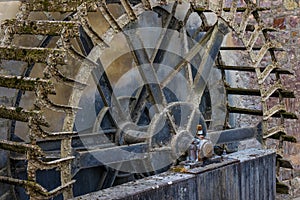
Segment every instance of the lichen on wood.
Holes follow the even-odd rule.
[[[278,139],[280,139],[280,135],[282,139],[282,140],[288,142],[297,143],[297,139],[293,136],[289,135],[283,135],[282,133],[279,133],[275,134],[269,138],[280,140]]]
[[[15,60],[27,62],[32,63],[30,62],[47,63],[48,59],[50,55],[53,55],[54,59],[57,64],[65,64],[66,51],[61,49],[40,48],[32,47],[24,47],[4,46],[0,46],[0,59],[11,60]]]
[[[39,156],[43,155],[43,153],[41,149],[38,146],[34,145],[26,144],[18,142],[14,142],[5,140],[0,140],[0,149],[3,149],[19,153],[25,153],[30,151],[30,152],[34,153],[34,154]]]
[[[93,12],[97,10],[97,8],[96,3],[99,1],[93,0],[74,0],[70,1],[60,0],[31,0],[30,3],[27,3],[27,9],[31,11],[39,11],[58,12],[72,12],[77,11],[77,7],[81,5],[83,3],[87,3],[88,5],[88,11]]]
[[[49,125],[46,121],[42,115],[40,111],[29,111],[24,109],[13,107],[5,107],[4,105],[0,105],[0,118],[2,118],[14,120],[25,122],[28,122],[30,117],[34,118],[38,124],[45,126],[49,126]]]
[[[49,80],[45,80],[37,78],[30,78],[28,77],[16,76],[0,75],[0,87],[4,87],[17,89],[25,91],[36,91],[39,87],[40,86],[45,91],[48,93],[53,94],[55,94],[54,86]]]
[[[226,87],[228,94],[241,95],[246,95],[261,96],[261,93],[259,89],[240,88],[234,88]],[[281,90],[281,95],[285,98],[295,98],[295,95],[293,91],[285,90]],[[280,92],[276,91],[270,96],[273,97],[279,97],[279,93]]]
[[[29,20],[20,20],[13,19],[9,20],[5,20],[2,24],[1,27],[3,29],[7,27],[12,27],[12,32],[15,34],[28,34],[43,35],[47,35],[60,36],[63,31],[64,30],[68,30],[70,34],[69,35],[70,37],[74,37],[79,36],[79,27],[80,27],[79,23],[70,21],[45,21],[39,20],[41,21]]]

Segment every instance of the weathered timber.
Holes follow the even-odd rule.
[[[257,127],[250,127],[248,128],[243,128],[231,129],[213,132],[208,132],[208,135],[210,139],[213,144],[222,144],[227,143],[240,141],[252,138],[255,138],[257,134]]]
[[[220,50],[233,51],[240,51],[238,50],[244,51],[248,50],[247,47],[239,46],[224,46],[220,48]],[[269,48],[268,49],[268,50],[277,51],[284,51],[284,49],[280,47],[271,47]],[[262,49],[264,47],[257,46],[255,47],[253,47],[252,50],[254,51],[258,51]]]
[[[37,78],[33,78],[18,76],[0,75],[0,87],[4,87],[17,89],[27,91],[34,91],[38,89],[38,87],[42,87],[46,92],[51,94],[55,94],[54,85],[48,80],[41,79]]]
[[[283,141],[292,142],[293,143],[297,143],[297,139],[293,136],[289,135],[283,135],[282,138]],[[280,139],[278,138],[277,138],[274,136],[275,139]]]
[[[289,187],[286,185],[280,182],[276,182],[276,192],[282,194],[289,194]]]
[[[262,28],[262,31],[265,32],[275,32],[280,31],[275,28],[269,27],[265,27],[267,28]]]
[[[230,113],[232,113],[247,114],[252,115],[263,116],[263,112],[261,110],[249,109],[244,108],[240,108],[229,106],[227,108]],[[288,112],[284,111],[283,112],[277,113],[273,115],[273,117],[280,118],[280,113],[282,114],[284,118],[291,119],[298,119],[297,115],[296,115],[293,113]]]
[[[285,159],[279,158],[277,158],[277,161],[280,167],[286,168],[293,169],[293,166],[290,161]]]
[[[264,139],[271,138],[275,135],[286,135],[285,131],[285,127],[282,125],[278,126],[276,126],[269,129],[265,132],[263,137]]]
[[[198,12],[215,12],[202,6],[198,6],[200,7],[196,7],[195,10]],[[256,7],[255,10],[260,11],[266,11],[271,9],[268,7]],[[236,12],[245,12],[247,9],[247,7],[237,7]],[[230,7],[223,8],[223,11],[226,12],[230,12],[231,7],[230,9]]]
[[[41,21],[27,20],[21,21],[14,19],[9,19],[11,20],[6,20],[2,23],[1,27],[4,28],[8,26],[12,27],[12,33],[15,34],[26,34],[45,35],[60,36],[64,30],[68,30],[68,33],[70,37],[74,37],[79,36],[79,29],[80,25],[78,22],[70,21],[47,21],[39,20]]]
[[[61,49],[40,48],[32,47],[24,47],[4,46],[0,46],[0,59],[10,60],[14,60],[28,62],[32,62],[45,63],[47,62],[49,57],[52,57],[57,64],[65,64],[66,51]]]
[[[4,140],[0,140],[0,149],[4,149],[6,150],[25,154],[23,153],[29,152],[33,153],[39,156],[43,155],[42,149],[35,145],[32,145],[23,143],[10,141]]]
[[[99,1],[93,0],[74,0],[70,1],[60,0],[32,0],[28,1],[28,0],[26,1],[28,2],[26,6],[28,11],[38,11],[57,12],[73,12],[77,11],[77,9],[82,3],[86,3],[87,7],[87,10],[91,12],[93,11],[97,11],[97,7],[95,3]]]
[[[46,133],[48,138],[52,139],[44,139],[40,141],[37,141],[37,144],[45,151],[50,151],[61,148],[60,147],[60,140],[53,140],[52,138],[56,138],[61,136],[62,134],[64,135],[68,135],[73,138],[72,139],[72,146],[74,149],[78,148],[82,148],[82,146],[94,147],[101,148],[100,146],[107,143],[107,136],[104,134],[112,134],[116,132],[118,130],[114,129],[109,129],[107,130],[103,130],[103,132],[99,133],[99,132],[79,134],[76,132],[68,132],[64,133],[65,132],[51,133]],[[113,144],[109,144],[112,148]]]
[[[34,190],[35,194],[35,197],[39,197],[37,199],[45,198],[46,197],[50,198],[55,196],[59,194],[64,190],[70,187],[75,181],[72,181],[67,184],[63,186],[58,187],[51,191],[48,191],[43,187],[35,182],[26,180],[22,180],[9,177],[0,176],[0,182],[15,185],[22,186],[27,188],[33,192]]]
[[[251,32],[255,30],[255,29],[254,25],[248,24],[246,27],[246,31],[247,31]],[[206,32],[213,27],[208,25],[206,26],[201,27],[201,29],[199,29],[199,32],[203,31]]]
[[[249,66],[236,66],[220,65],[215,66],[220,69],[226,70],[241,71],[251,72],[255,72],[256,68]],[[288,74],[293,75],[293,72],[289,71],[290,70],[279,68],[281,69],[275,69],[271,71],[271,73]],[[265,68],[266,67],[261,67],[260,69],[262,72]]]
[[[226,87],[226,92],[227,90],[228,94],[235,95],[246,95],[257,96],[261,96],[261,93],[259,89],[255,89],[239,88],[234,88]],[[285,90],[281,90],[280,93],[281,94],[283,98],[295,98],[294,92],[292,91]],[[279,97],[279,92],[277,91],[270,96],[272,97]]]
[[[139,180],[127,183],[74,198],[77,200],[100,199],[120,199],[124,200],[141,199],[172,199],[176,200],[183,199],[197,200],[214,199],[234,199],[238,200],[251,199],[275,199],[275,180],[276,176],[275,169],[275,152],[268,150],[263,150],[249,149],[244,151],[236,152],[225,157],[223,162],[210,164],[202,167],[190,169],[186,169],[181,173],[167,172]]]
[[[38,124],[45,126],[49,126],[49,125],[43,117],[39,111],[29,111],[19,107],[15,108],[16,107],[6,107],[2,105],[0,105],[0,118],[2,118],[14,120],[25,122],[28,122],[30,117],[34,118]]]
[[[255,10],[260,11],[265,11],[270,10],[270,7],[256,7]],[[237,7],[236,12],[245,12],[247,8],[248,7]],[[230,12],[230,8],[228,6],[227,8],[223,8],[223,11],[228,12]]]
[[[276,132],[273,134],[269,134],[271,135],[266,138],[276,139],[279,140],[281,136],[281,138],[284,142],[285,141],[295,143],[297,143],[297,139],[293,136],[289,135],[285,135],[287,134],[283,131],[280,130]]]
[[[284,112],[286,112],[286,108],[285,105],[281,104],[278,104],[274,106],[270,108],[269,108],[264,112],[263,116],[263,120],[267,120],[273,116],[277,114],[279,114],[279,115]]]

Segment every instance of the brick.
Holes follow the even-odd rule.
[[[285,29],[286,28],[285,19],[286,18],[282,17],[280,18],[275,18],[273,21],[273,26],[274,28]]]
[[[283,1],[284,0],[273,0],[275,1],[271,1],[272,3],[273,8],[274,7],[277,6],[282,5]]]
[[[289,20],[289,24],[291,28],[296,28],[298,26],[299,20],[298,16],[290,16]]]

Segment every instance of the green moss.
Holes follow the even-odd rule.
[[[45,10],[48,10],[48,8],[50,5],[49,0],[45,0],[41,2],[43,6],[44,11]]]
[[[62,79],[65,83],[66,82],[69,80],[64,76],[63,75]]]
[[[16,108],[16,112],[20,113],[23,109],[24,108],[18,107]]]
[[[206,10],[205,7],[199,7],[194,10],[197,12],[202,12]]]
[[[22,27],[21,32],[27,33],[28,34],[32,33],[32,27],[34,24],[34,22],[30,22],[30,25],[25,25],[25,23]]]
[[[284,139],[282,140],[294,143],[297,143],[297,139],[295,137],[287,135],[282,136],[282,138]]]

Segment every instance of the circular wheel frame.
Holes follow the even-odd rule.
[[[247,113],[251,111],[237,110],[227,105],[228,94],[224,68],[218,69],[224,62],[220,51],[229,39],[223,40],[231,28],[245,46],[240,50],[248,50],[250,59],[257,67],[268,49],[277,48],[269,40],[263,31],[267,43],[256,54],[254,46],[257,42],[261,28],[255,27],[247,41],[248,22],[252,13],[260,27],[262,22],[257,17],[256,5],[249,1],[240,10],[244,13],[238,26],[235,21],[239,16],[237,12],[238,3],[234,0],[229,10],[222,7],[222,1],[218,5],[181,2],[150,2],[146,0],[141,2],[121,0],[121,2],[83,3],[79,6],[69,5],[46,5],[33,2],[23,3],[24,10],[19,17],[20,27],[35,24],[25,23],[28,17],[35,20],[42,14],[32,15],[31,11],[49,11],[44,14],[49,18],[57,18],[57,24],[65,22],[59,37],[48,36],[41,41],[41,47],[55,48],[59,53],[51,52],[46,60],[30,60],[25,56],[15,60],[46,62],[46,67],[43,71],[43,81],[55,85],[56,97],[49,95],[51,91],[36,78],[35,97],[24,95],[19,91],[15,106],[35,105],[26,110],[32,109],[43,114],[51,128],[46,128],[43,119],[29,114],[25,121],[29,124],[29,135],[19,134],[25,125],[12,123],[12,134],[8,140],[17,141],[24,141],[32,145],[27,152],[27,159],[19,159],[12,153],[10,168],[14,178],[38,182],[40,186],[31,186],[29,182],[17,182],[25,187],[27,192],[33,198],[49,198],[53,196],[68,198],[164,171],[184,155],[193,138],[198,123],[202,124],[205,132],[221,130],[228,126],[229,112]],[[21,28],[11,27],[14,31],[7,31],[3,44],[10,44],[14,32],[42,34],[38,26],[28,32]],[[41,66],[31,63],[22,76],[40,76]],[[266,130],[266,122],[272,115],[264,110],[266,105],[262,104],[263,126]],[[22,187],[15,187],[15,194],[20,198],[27,198]],[[261,72],[256,69],[261,93],[268,92],[261,83]],[[50,25],[44,35],[52,35],[56,30]],[[42,156],[32,152],[34,146],[46,154]],[[55,9],[68,12],[55,16]],[[77,36],[74,30],[72,23],[79,25]],[[29,89],[14,85],[15,89]],[[93,177],[95,173],[100,174],[97,178]],[[274,136],[267,132],[267,137]],[[90,185],[83,185],[87,180]],[[61,172],[54,170],[57,166]],[[15,116],[14,120],[21,121]],[[47,180],[51,174],[51,181]],[[281,112],[280,117],[285,117]]]

